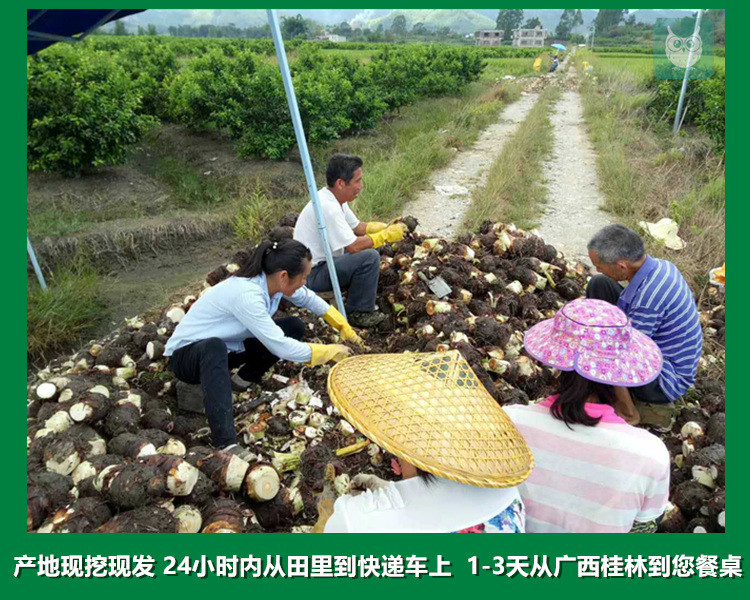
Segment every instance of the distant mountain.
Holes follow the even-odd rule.
[[[658,18],[677,18],[688,17],[693,14],[693,10],[665,9],[634,9],[629,14],[635,14],[637,22],[651,24],[655,23]],[[563,9],[524,9],[524,21],[531,18],[539,18],[544,28],[550,30],[554,30],[559,22]],[[573,29],[574,33],[582,33],[589,30],[598,13],[598,9],[582,9],[583,25]],[[496,22],[498,9],[473,9]]]
[[[332,25],[347,21],[353,27],[366,27],[375,28],[380,24],[388,30],[397,14],[405,15],[409,29],[416,23],[421,22],[431,29],[446,27],[460,33],[470,33],[477,29],[495,28],[498,9],[312,9],[282,9],[278,11],[280,16],[293,16],[297,14],[325,25]],[[130,31],[153,24],[160,33],[166,33],[170,26],[189,25],[228,25],[232,23],[241,28],[266,24],[266,11],[262,9],[152,9],[123,19],[123,22]],[[692,10],[641,9],[633,11],[638,22],[653,24],[658,18],[679,18],[692,15]],[[555,30],[563,9],[524,9],[524,19],[539,18],[546,29]],[[573,31],[581,33],[588,30],[596,17],[598,9],[582,9],[584,24]]]
[[[240,28],[263,25],[267,22],[266,10],[261,9],[151,9],[144,12],[122,19],[129,31],[135,30],[140,26],[145,28],[150,24],[155,25],[160,33],[166,33],[170,26],[189,25],[195,26],[206,25],[226,25],[233,24]],[[371,13],[376,17],[388,14],[392,9],[367,10],[357,9],[328,9],[324,10],[304,9],[297,10],[281,9],[277,11],[280,17],[300,14],[305,18],[313,20],[324,25],[333,25],[351,21],[360,15]]]
[[[374,29],[381,25],[387,30],[391,27],[394,20],[397,16],[402,15],[406,18],[407,28],[411,29],[416,23],[422,23],[429,29],[439,29],[443,27],[447,27],[454,31],[462,34],[471,33],[478,29],[494,29],[496,24],[494,19],[488,17],[474,10],[468,9],[433,9],[429,10],[417,9],[395,9],[385,15],[372,17],[358,15],[349,23],[354,27],[367,27]]]

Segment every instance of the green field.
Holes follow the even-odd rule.
[[[647,54],[607,53],[594,53],[596,60],[597,67],[603,72],[610,73],[620,70],[624,68],[636,74],[638,79],[644,81],[648,79],[653,73],[653,55]],[[725,57],[714,56],[714,63],[715,69],[725,69]]]

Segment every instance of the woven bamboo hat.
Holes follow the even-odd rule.
[[[350,423],[370,439],[388,451],[423,470],[441,477],[480,487],[509,487],[518,485],[528,477],[533,466],[533,457],[525,441],[508,417],[486,390],[458,351],[436,353],[357,355],[341,361],[331,369],[328,379],[328,393],[335,406]]]

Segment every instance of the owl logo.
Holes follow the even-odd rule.
[[[700,60],[702,53],[702,42],[699,34],[700,28],[699,26],[694,33],[688,37],[683,38],[676,35],[672,32],[670,27],[667,27],[669,34],[666,39],[666,54],[669,59],[676,67],[684,69],[693,66]],[[692,49],[693,53],[688,66],[688,58]]]

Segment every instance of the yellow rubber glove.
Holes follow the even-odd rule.
[[[374,248],[378,248],[386,243],[396,242],[402,240],[408,229],[406,225],[402,223],[396,223],[379,232],[372,234],[367,234],[372,239]]]
[[[335,329],[340,332],[342,340],[364,346],[364,342],[360,337],[348,323],[343,315],[333,306],[329,306],[329,308],[323,316],[324,320]]]
[[[366,234],[376,233],[386,229],[388,225],[385,223],[373,221],[366,224]]]
[[[340,344],[321,344],[309,343],[312,353],[311,360],[305,364],[312,366],[321,365],[331,361],[337,362],[349,356],[351,351],[347,346]]]

